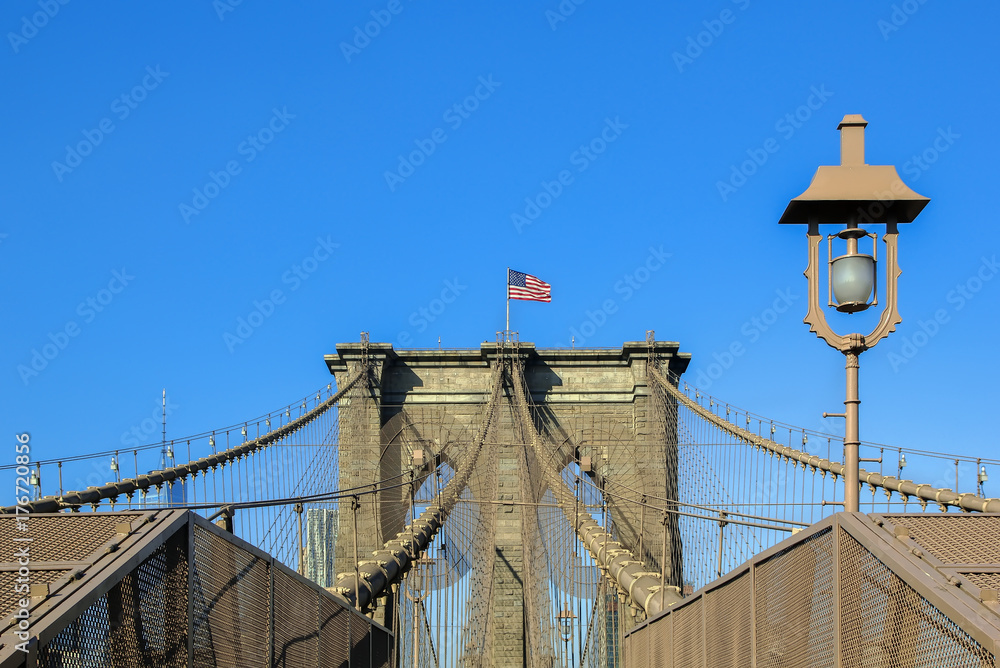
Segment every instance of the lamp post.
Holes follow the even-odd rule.
[[[569,608],[568,603],[564,603],[564,608],[556,615],[556,619],[559,626],[560,633],[566,647],[564,656],[568,659],[569,647],[569,643],[573,634],[573,627],[574,621],[577,617]]]
[[[817,336],[846,356],[846,393],[844,413],[823,415],[844,417],[846,422],[844,444],[845,474],[845,511],[859,511],[859,393],[858,389],[859,355],[890,334],[902,320],[898,311],[897,281],[901,273],[898,263],[898,224],[912,222],[930,200],[917,194],[902,182],[893,165],[865,165],[864,152],[864,130],[868,123],[859,115],[846,115],[838,126],[841,136],[841,165],[819,167],[806,191],[790,201],[779,221],[780,224],[807,224],[808,263],[805,273],[808,284],[808,310],[804,321]],[[819,299],[819,247],[822,237],[819,230],[821,224],[835,224],[843,229],[828,236],[828,306],[845,313],[857,313],[879,304],[877,242],[879,236],[861,228],[861,224],[885,226],[882,239],[885,244],[885,292],[880,319],[870,334],[837,335],[828,324]],[[834,238],[842,241],[846,252],[833,258]],[[871,244],[872,253],[858,252],[862,241]]]

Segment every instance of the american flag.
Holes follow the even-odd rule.
[[[508,270],[508,299],[515,299],[547,302],[551,302],[551,285],[542,281],[537,278],[537,277],[513,270]]]

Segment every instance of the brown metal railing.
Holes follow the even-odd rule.
[[[625,640],[626,668],[669,668],[685,666],[885,666],[996,666],[1000,644],[1000,618],[996,613],[996,590],[990,588],[995,565],[966,563],[983,558],[984,545],[994,560],[999,555],[989,537],[996,534],[1000,518],[992,515],[928,514],[867,516],[859,513],[838,513],[757,555],[722,578],[712,582],[666,613],[633,629]],[[955,534],[966,538],[956,546]],[[986,577],[975,584],[977,574]],[[965,526],[974,520],[978,527]]]

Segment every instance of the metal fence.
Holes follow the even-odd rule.
[[[391,633],[319,586],[292,571],[262,551],[187,511],[33,516],[27,522],[37,558],[31,565],[31,578],[35,584],[27,614],[31,636],[24,652],[17,648],[17,601],[2,599],[5,627],[0,640],[0,667],[19,666],[62,668],[163,668],[182,667],[387,668],[394,647]],[[2,541],[11,545],[19,528],[13,520],[0,522]],[[43,553],[45,541],[62,543]]]
[[[871,515],[838,513],[755,557],[724,577],[711,583],[674,608],[636,628],[626,637],[625,654],[627,668],[692,667],[864,666],[881,667],[995,667],[1000,649],[1000,619],[995,588],[1000,582],[1000,515]]]

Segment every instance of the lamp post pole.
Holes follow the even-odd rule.
[[[841,133],[841,165],[819,167],[808,189],[789,203],[779,223],[808,224],[808,265],[805,272],[808,285],[808,309],[804,321],[816,335],[846,356],[845,413],[824,415],[824,417],[845,417],[844,456],[844,510],[851,512],[860,511],[859,356],[891,333],[902,320],[898,311],[897,283],[900,273],[897,248],[898,224],[912,222],[930,200],[906,187],[893,166],[869,165],[865,162],[864,133],[867,122],[859,115],[846,115],[838,126]],[[830,254],[828,266],[829,305],[844,313],[858,313],[878,304],[877,236],[859,228],[861,220],[868,224],[885,225],[885,288],[884,305],[877,324],[867,337],[861,334],[837,335],[828,324],[819,299],[819,266],[820,224],[834,224],[844,226],[840,233],[827,237]],[[832,246],[835,237],[846,241],[846,254],[833,259]],[[858,240],[871,237],[874,254],[860,254]]]
[[[845,510],[852,512],[859,512],[860,487],[859,472],[860,465],[859,408],[859,351],[853,349],[846,353],[846,380],[844,453],[845,459],[845,494],[844,498]]]

